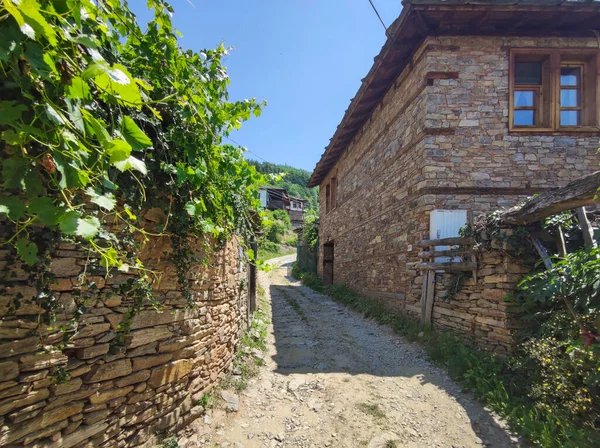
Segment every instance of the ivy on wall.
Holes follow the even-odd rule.
[[[90,251],[90,259],[101,270],[137,271],[141,280],[147,274],[136,253],[140,242],[152,236],[168,235],[173,243],[173,258],[182,283],[195,255],[184,242],[190,235],[222,242],[233,234],[250,234],[253,214],[259,207],[257,188],[263,178],[243,158],[243,149],[223,143],[223,138],[252,116],[260,116],[262,105],[253,100],[229,101],[227,90],[229,80],[222,60],[228,53],[224,47],[198,52],[182,49],[171,21],[172,7],[164,0],[147,0],[154,17],[143,30],[124,0],[0,0],[0,138],[1,168],[0,219],[9,232],[0,245],[13,248],[23,262],[40,275],[48,271],[53,245],[65,239]],[[151,232],[140,225],[140,210],[154,207],[164,210],[165,221]],[[47,292],[46,308],[50,311],[55,301],[46,283],[38,288]]]

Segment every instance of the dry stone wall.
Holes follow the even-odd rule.
[[[187,307],[170,256],[171,245],[168,237],[150,239],[140,254],[146,267],[161,277],[151,275],[152,295],[164,305],[159,312],[148,303],[129,321],[126,317],[136,299],[126,292],[136,285],[132,274],[115,271],[106,276],[87,270],[82,284],[88,254],[69,244],[61,244],[55,252],[50,271],[55,280],[50,285],[59,303],[57,323],[50,328],[39,324],[39,275],[30,272],[6,250],[1,250],[0,330],[0,446],[55,447],[112,447],[157,446],[156,433],[168,433],[196,418],[203,411],[196,403],[229,366],[247,318],[247,294],[248,274],[237,239],[233,239],[213,254],[206,264],[196,262],[187,274],[195,307]],[[63,350],[54,349],[64,340],[60,326],[68,327],[69,321],[83,300],[87,301],[76,321],[77,329]],[[152,221],[160,212],[150,210],[144,223],[150,231],[157,226]],[[190,240],[189,244],[201,258],[205,252],[204,243]],[[123,322],[130,322],[130,331],[120,338],[119,325]]]
[[[600,161],[598,133],[511,133],[508,128],[509,110],[509,50],[518,47],[557,48],[599,48],[596,38],[583,39],[461,36],[428,37],[320,186],[321,203],[319,273],[323,273],[323,244],[334,242],[334,281],[347,284],[365,294],[382,300],[416,317],[420,314],[422,279],[418,266],[418,242],[429,237],[429,213],[436,209],[467,209],[473,215],[512,206],[524,199],[547,188],[560,186],[596,170]],[[434,323],[478,336],[490,348],[504,350],[505,330],[490,330],[472,323],[473,317],[487,319],[503,308],[497,304],[499,292],[490,290],[514,287],[518,273],[507,272],[507,281],[499,282],[500,288],[490,287],[480,275],[477,285],[470,285],[473,300],[461,294],[458,301],[447,304],[437,301],[434,310]],[[334,176],[337,180],[337,205],[330,213],[325,213],[325,186]],[[499,276],[506,262],[502,262],[493,269]],[[458,317],[449,312],[463,313],[469,307],[468,316]]]

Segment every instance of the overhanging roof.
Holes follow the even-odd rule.
[[[309,187],[318,186],[324,179],[406,66],[425,38],[430,35],[459,35],[570,36],[575,37],[594,36],[593,29],[600,30],[600,0],[579,1],[549,0],[404,0],[401,14],[386,31],[387,39],[373,65],[350,104],[308,182]]]

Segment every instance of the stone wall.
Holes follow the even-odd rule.
[[[410,314],[419,315],[422,279],[418,269],[418,241],[429,237],[429,212],[436,209],[467,209],[474,215],[511,206],[525,198],[550,187],[557,187],[597,170],[600,161],[598,133],[556,133],[534,134],[509,132],[509,49],[516,47],[569,47],[598,48],[597,39],[439,36],[427,38],[408,65],[320,186],[321,215],[320,220],[321,245],[334,242],[334,280],[351,286],[364,294],[381,299]],[[337,207],[325,214],[325,187],[333,176],[337,179]],[[457,322],[450,318],[446,306],[439,304],[435,324],[451,326]],[[486,288],[472,292],[488,300]],[[320,249],[319,271],[322,275],[323,255]],[[449,308],[456,310],[457,302]]]
[[[56,324],[49,328],[38,324],[40,310],[37,304],[39,275],[29,272],[6,250],[1,250],[0,331],[0,446],[71,447],[110,447],[157,446],[156,433],[168,433],[196,418],[203,410],[194,404],[219,378],[228,367],[247,319],[247,271],[238,242],[234,238],[211,256],[207,264],[195,263],[188,276],[195,307],[187,307],[169,255],[171,249],[170,238],[150,238],[141,252],[141,260],[158,276],[151,275],[153,297],[164,305],[159,313],[148,302],[130,321],[130,331],[120,338],[117,329],[133,305],[130,292],[135,276],[114,270],[107,276],[100,275],[88,265],[83,286],[81,281],[88,254],[68,244],[61,244],[54,253],[50,270],[55,279],[51,287],[60,304]],[[84,298],[87,302],[77,320],[78,328],[63,350],[54,349],[64,338],[59,326],[68,326],[70,318]],[[190,240],[190,245],[200,257],[204,252],[203,243]],[[157,214],[150,211],[144,224],[151,231],[157,226],[151,222]],[[59,379],[68,371],[69,379],[64,383]]]

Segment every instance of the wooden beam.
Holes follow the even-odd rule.
[[[600,184],[600,170],[570,183],[564,187],[544,192],[521,206],[514,207],[506,211],[500,216],[500,220],[503,224],[516,225],[526,225],[568,210],[600,203],[597,197]]]
[[[421,240],[418,244],[419,247],[444,246],[451,246],[456,245],[471,246],[475,244],[475,240],[473,238],[455,237],[449,237],[451,238],[433,239],[429,239]]]
[[[427,270],[431,271],[440,270],[452,272],[453,271],[473,271],[477,269],[477,263],[473,262],[430,262],[428,263],[420,263],[418,266],[420,270]]]
[[[592,227],[588,219],[586,214],[585,207],[581,207],[577,209],[577,215],[583,235],[584,242],[585,248],[589,250],[593,249],[597,247],[596,241],[594,240]]]
[[[447,256],[456,257],[460,256],[464,256],[472,254],[472,251],[463,249],[458,249],[454,250],[450,250],[430,251],[422,251],[418,254],[420,258],[440,257]]]

